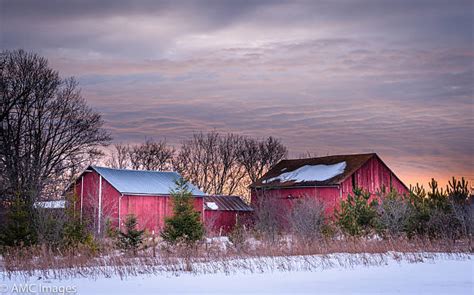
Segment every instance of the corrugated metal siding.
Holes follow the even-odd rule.
[[[215,195],[210,196],[205,196],[204,199],[205,209],[208,210],[231,211],[253,211],[252,207],[246,204],[240,197],[236,196],[229,196]],[[205,203],[210,202],[217,204],[218,209],[211,208]]]
[[[176,187],[175,182],[181,177],[178,173],[174,172],[145,171],[137,170],[115,169],[93,166],[91,168],[95,170],[121,193],[124,194],[136,194],[159,195],[166,195],[170,194],[170,191]],[[188,183],[189,188],[194,196],[203,196],[207,195],[191,183]]]

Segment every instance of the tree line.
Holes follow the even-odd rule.
[[[112,153],[106,163],[108,167],[166,171],[177,171],[185,178],[208,194],[227,195],[237,194],[246,195],[248,185],[263,176],[266,171],[287,155],[287,148],[277,139],[273,137],[258,139],[230,133],[222,134],[216,132],[202,133],[194,133],[191,138],[183,141],[178,151],[164,140],[160,141],[147,140],[143,143],[134,145],[114,144]]]

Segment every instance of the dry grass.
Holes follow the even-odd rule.
[[[122,278],[144,274],[179,274],[183,272],[202,273],[228,273],[241,272],[250,273],[280,270],[285,271],[322,269],[330,267],[350,267],[356,265],[377,265],[386,264],[388,260],[418,262],[446,256],[464,259],[469,257],[468,242],[462,241],[454,242],[399,239],[393,240],[369,240],[363,239],[341,240],[327,240],[309,244],[303,244],[286,237],[275,243],[252,240],[241,245],[233,245],[223,248],[221,244],[206,243],[192,248],[181,246],[167,246],[163,244],[155,251],[150,248],[144,249],[135,256],[110,248],[104,248],[98,253],[91,252],[89,249],[80,247],[62,252],[53,252],[46,247],[32,247],[25,249],[12,249],[4,254],[2,261],[2,272],[5,277],[25,278],[36,276],[47,278],[100,277],[118,276]],[[349,253],[335,255],[335,253]]]

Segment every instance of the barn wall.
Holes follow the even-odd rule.
[[[172,216],[173,210],[172,198],[169,196],[150,196],[124,195],[121,200],[120,213],[122,226],[125,219],[128,214],[133,214],[137,217],[138,227],[147,229],[151,232],[158,233],[163,229],[166,217]],[[203,197],[193,197],[194,209],[199,212],[202,219],[203,205]]]
[[[251,221],[252,216],[252,212],[242,211],[235,211],[213,210],[205,210],[205,223],[206,229],[212,233],[220,234],[218,233],[226,234],[232,231],[237,223],[239,224],[248,225]]]
[[[277,202],[279,208],[284,208],[291,209],[294,203],[299,199],[305,197],[312,197],[323,201],[326,206],[326,209],[328,213],[332,212],[337,204],[340,197],[339,187],[307,187],[305,188],[286,188],[263,190],[259,190],[251,189],[251,200],[253,206],[258,206],[259,201],[262,198],[271,198]]]

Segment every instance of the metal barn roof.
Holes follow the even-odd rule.
[[[339,184],[352,174],[369,160],[373,157],[378,157],[374,152],[369,154],[361,154],[339,155],[320,157],[314,158],[298,159],[282,160],[270,169],[265,175],[250,186],[254,188],[277,187],[306,186],[330,186]],[[289,181],[278,181],[278,177],[283,174],[281,173],[294,171],[306,165],[334,165],[345,162],[345,167],[343,172],[323,181],[305,181],[301,182]]]
[[[238,196],[232,196],[214,195],[210,195],[204,197],[205,210],[222,211],[244,211],[248,212],[253,211],[253,208],[248,205]]]
[[[170,191],[177,187],[175,182],[182,176],[176,172],[169,172],[151,171],[139,170],[117,169],[94,166],[90,166],[90,168],[97,172],[122,194],[149,195],[166,195],[170,194]],[[194,196],[204,196],[207,195],[192,184],[188,182],[189,189]]]

